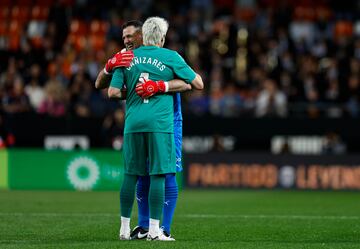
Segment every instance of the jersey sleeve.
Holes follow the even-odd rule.
[[[124,74],[122,69],[120,68],[116,68],[118,69],[115,69],[113,74],[112,77],[110,84],[111,87],[114,87],[119,89],[123,88],[124,84]]]
[[[179,78],[190,84],[194,79],[195,79],[196,75],[194,71],[185,61],[177,52],[174,52],[173,59],[173,68],[174,72],[178,78]]]

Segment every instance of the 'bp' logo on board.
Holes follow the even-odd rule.
[[[77,190],[83,190],[81,191],[91,190],[95,186],[98,181],[100,176],[100,172],[99,167],[95,160],[89,157],[85,156],[81,156],[76,158],[71,161],[67,168],[67,177],[72,186]]]

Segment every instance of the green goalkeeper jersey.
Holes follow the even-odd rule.
[[[117,68],[114,72],[110,86],[121,89],[125,86],[127,90],[126,103],[126,110],[124,134],[140,132],[153,132],[174,133],[173,124],[174,120],[173,94],[159,94],[155,95],[150,98],[145,100],[136,94],[135,89],[136,85],[142,78],[149,79],[156,81],[160,80],[169,81],[176,78],[181,79],[190,84],[195,77],[195,72],[191,69],[180,55],[175,51],[154,46],[143,46],[134,50],[134,58],[130,66],[126,68]]]

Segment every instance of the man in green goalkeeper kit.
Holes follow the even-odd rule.
[[[126,48],[116,54],[108,60],[103,70],[100,71],[95,83],[95,87],[99,89],[109,88],[113,72],[117,67],[129,67],[134,56],[132,50],[142,46],[142,30],[141,32],[142,23],[136,20],[132,20],[123,24],[122,38]],[[181,101],[180,92],[187,91],[193,89],[202,90],[204,85],[191,85],[179,79],[175,79],[168,82],[169,88],[169,92],[173,92],[174,114],[174,133],[176,156],[176,166],[177,172],[182,171],[181,153],[182,147],[182,124]],[[138,177],[136,192],[136,198],[138,206],[138,224],[133,230],[130,235],[130,239],[142,239],[147,237],[149,225],[149,213],[148,196],[150,184],[150,175]],[[165,181],[165,197],[162,221],[161,227],[164,233],[167,237],[171,237],[170,229],[175,209],[178,196],[178,191],[175,174],[166,174]],[[138,85],[137,90],[138,95],[141,96],[148,94],[142,85]],[[124,97],[126,88],[124,91]]]
[[[123,98],[121,89],[125,86],[127,90],[126,103],[126,116],[124,134],[125,175],[120,194],[121,214],[121,220],[120,239],[130,239],[130,219],[135,192],[135,188],[138,176],[150,175],[150,185],[149,196],[150,216],[148,240],[170,240],[160,232],[159,221],[163,210],[165,174],[176,172],[174,136],[173,122],[174,118],[173,96],[169,94],[152,95],[157,92],[167,93],[169,86],[167,81],[177,78],[181,79],[190,84],[203,85],[201,77],[194,72],[177,52],[162,48],[168,27],[168,23],[163,19],[158,17],[147,18],[143,26],[143,40],[144,46],[134,50],[134,58],[129,67],[115,69],[108,93],[110,97]],[[142,81],[145,83],[137,86],[138,81]],[[148,168],[146,167],[148,159]]]

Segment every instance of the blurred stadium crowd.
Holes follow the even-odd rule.
[[[186,1],[146,0],[123,1],[59,0],[0,0],[0,85],[1,111],[7,115],[22,112],[35,112],[57,117],[69,116],[88,117],[104,117],[122,106],[119,102],[108,100],[106,91],[98,91],[93,87],[97,74],[103,67],[107,59],[122,48],[121,26],[124,21],[135,19],[142,20],[151,15],[163,16],[169,20],[170,28],[165,46],[184,55],[189,64],[202,74],[207,90],[184,95],[184,113],[192,115],[212,115],[222,117],[328,117],[335,118],[360,116],[360,30],[359,1],[303,0],[296,1],[276,0],[190,0]]]

